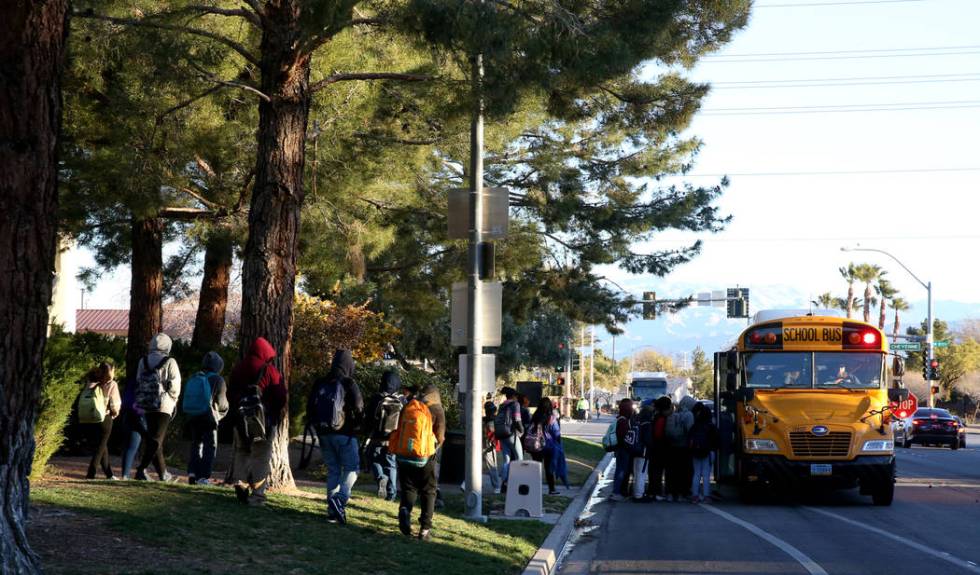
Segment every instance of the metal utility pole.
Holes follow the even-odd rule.
[[[585,329],[583,324],[580,329],[579,352],[580,364],[579,362],[580,385],[580,393],[579,397],[584,398],[585,396],[585,374],[583,353],[585,345]]]
[[[590,408],[595,409],[594,370],[595,372],[595,326],[593,325],[590,332],[590,364],[589,387],[589,396]]]
[[[481,244],[483,240],[483,146],[484,136],[483,113],[483,64],[482,53],[472,57],[472,93],[475,101],[471,126],[470,196],[468,271],[468,361],[466,366],[469,388],[466,398],[466,459],[465,480],[466,484],[465,515],[467,519],[483,522],[485,518],[482,505],[482,416],[481,393],[485,386],[479,366],[483,349],[483,307],[481,282]]]
[[[883,254],[889,257],[897,263],[917,281],[921,285],[927,290],[927,299],[928,303],[926,345],[925,356],[924,360],[928,366],[934,358],[934,324],[933,311],[932,286],[931,282],[924,282],[919,278],[895,256],[883,250],[869,248],[853,247],[840,247],[841,251],[847,252],[854,251],[860,251],[875,252]],[[928,405],[931,409],[935,403],[935,398],[932,392],[932,385],[930,381],[925,382],[929,386]]]

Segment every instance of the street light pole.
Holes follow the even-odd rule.
[[[889,257],[897,263],[921,285],[927,290],[927,323],[926,346],[925,362],[928,366],[934,358],[934,327],[932,289],[931,281],[927,282],[923,281],[917,276],[895,256],[888,252],[879,249],[855,247],[840,247],[841,251],[845,252],[860,251],[881,253]],[[932,384],[928,381],[925,383],[929,386],[928,407],[934,407],[935,399],[932,389]]]

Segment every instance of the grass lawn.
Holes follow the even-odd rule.
[[[520,571],[552,528],[537,521],[492,521],[484,526],[460,520],[461,503],[447,501],[445,513],[437,512],[432,540],[425,543],[402,536],[397,527],[397,505],[357,492],[349,505],[349,525],[341,526],[326,523],[324,500],[300,495],[271,495],[265,508],[241,507],[230,489],[147,482],[53,481],[32,485],[31,500],[40,516],[67,512],[76,518],[81,530],[65,534],[71,540],[59,542],[45,558],[46,573],[319,573],[425,574],[437,567],[439,575],[513,574]],[[80,559],[65,548],[85,547],[89,531],[105,530],[104,544],[115,548],[109,560]],[[70,519],[59,516],[51,522],[52,528]],[[31,536],[44,538],[47,529],[43,527]]]
[[[605,450],[600,444],[585,440],[568,437],[562,437],[567,462],[569,483],[573,485],[582,485],[605,454]]]

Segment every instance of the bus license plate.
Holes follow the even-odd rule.
[[[811,476],[832,476],[832,464],[811,464],[810,468]]]

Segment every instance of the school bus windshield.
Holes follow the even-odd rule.
[[[759,352],[745,354],[745,381],[747,387],[769,389],[843,389],[873,389],[880,388],[883,370],[883,353],[838,352]]]

